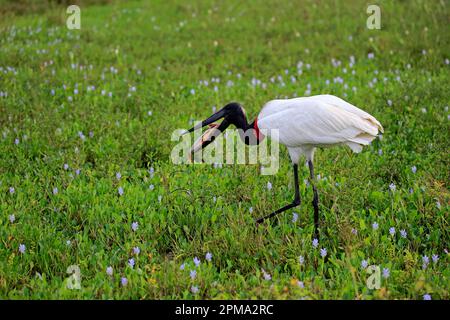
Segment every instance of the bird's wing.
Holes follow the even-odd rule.
[[[380,122],[374,117],[368,113],[351,104],[344,100],[336,96],[327,94],[325,95],[317,95],[308,98],[310,99],[330,104],[337,107],[354,114],[375,124],[380,132],[385,132]]]
[[[328,145],[342,143],[347,143],[353,149],[352,144],[360,144],[367,145],[378,133],[378,126],[371,121],[337,106],[314,99],[304,98],[299,99],[281,100],[274,100],[265,105],[258,117],[258,127],[264,131],[270,136],[270,130],[277,128],[280,142],[288,146],[293,147],[305,145]]]

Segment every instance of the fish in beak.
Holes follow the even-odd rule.
[[[209,127],[203,134],[200,138],[195,141],[190,150],[190,161],[192,161],[193,155],[200,150],[204,149],[208,145],[214,141],[216,137],[220,135],[230,124],[226,117],[228,113],[225,107],[205,120],[196,125],[192,128],[184,132],[182,135],[189,133],[202,128],[202,127],[207,126]],[[221,119],[222,118],[226,118],[219,124],[213,122]]]
[[[216,129],[220,126],[216,123],[215,123],[208,124],[209,128],[205,131],[201,137],[195,141],[190,150],[190,159],[189,159],[192,163],[192,158],[194,154],[195,153],[200,150],[204,148],[206,143],[215,139],[221,132]]]

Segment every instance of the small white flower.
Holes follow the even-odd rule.
[[[197,286],[191,286],[191,291],[193,294],[197,294],[199,290]]]
[[[301,255],[300,255],[298,260],[299,260],[300,265],[303,265],[304,263],[304,257]]]

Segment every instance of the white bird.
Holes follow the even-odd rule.
[[[368,113],[347,102],[342,99],[332,95],[316,95],[316,96],[287,99],[272,100],[266,103],[253,123],[248,124],[244,108],[239,103],[230,103],[207,119],[186,132],[191,132],[209,124],[209,128],[200,139],[196,141],[191,149],[192,153],[204,148],[210,143],[231,124],[235,125],[238,129],[244,129],[245,135],[240,131],[242,140],[249,145],[258,144],[264,137],[261,131],[271,137],[272,130],[277,130],[279,142],[287,147],[294,168],[295,190],[294,202],[274,212],[257,220],[257,224],[279,213],[299,205],[301,201],[299,192],[298,165],[301,156],[305,157],[308,163],[314,196],[313,201],[315,234],[318,238],[319,217],[318,194],[314,181],[315,179],[313,162],[314,152],[317,147],[330,147],[338,145],[347,145],[356,153],[360,152],[364,146],[369,144],[384,129],[379,121]],[[223,122],[219,125],[212,122],[224,118]]]

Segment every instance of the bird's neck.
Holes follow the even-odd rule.
[[[263,138],[263,136],[259,130],[257,123],[257,119],[250,123],[249,124],[245,118],[241,125],[237,125],[238,130],[240,137],[241,140],[247,145],[258,145]]]

